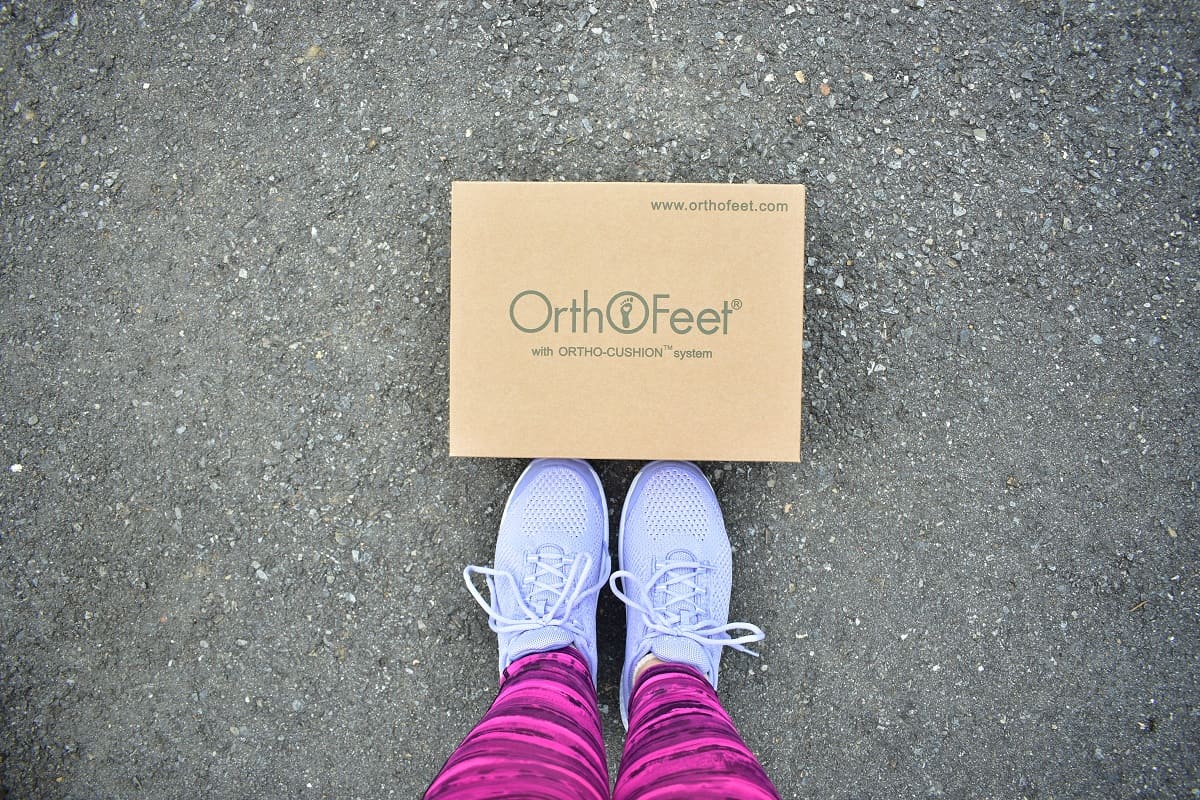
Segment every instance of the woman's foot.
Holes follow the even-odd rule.
[[[622,720],[628,727],[628,708],[636,675],[656,661],[682,663],[694,667],[716,688],[721,652],[726,646],[749,653],[744,644],[764,639],[763,631],[751,624],[727,622],[732,578],[731,550],[717,497],[702,472],[692,463],[663,461],[649,464],[638,474],[630,488],[622,513],[619,548],[620,570],[613,573],[609,583],[615,595],[625,603],[627,612],[627,642],[620,694]]]
[[[507,501],[498,532],[494,568],[468,566],[463,573],[470,592],[489,615],[489,625],[498,635],[500,672],[521,656],[573,646],[585,656],[595,682],[597,660],[596,645],[596,597],[609,576],[608,521],[605,495],[598,476],[585,461],[559,459],[537,459],[530,464],[517,481]],[[484,575],[491,596],[487,602],[471,579],[476,574]]]

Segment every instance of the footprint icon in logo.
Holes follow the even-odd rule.
[[[604,309],[605,320],[612,332],[622,334],[634,334],[642,330],[651,318],[650,308],[646,300],[635,291],[621,291],[612,295]]]
[[[628,330],[632,327],[631,314],[633,307],[633,301],[631,297],[627,297],[620,306],[621,322],[621,329]]]

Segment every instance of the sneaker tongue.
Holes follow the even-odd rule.
[[[709,675],[710,669],[706,652],[702,645],[687,637],[663,635],[656,638],[651,647],[651,651],[660,659],[664,661],[685,663],[696,668],[711,682]]]
[[[681,624],[688,625],[693,624],[698,610],[695,600],[689,593],[689,587],[693,587],[696,580],[703,580],[702,574],[689,567],[670,568],[664,576],[664,581],[654,589],[654,598],[657,603],[666,603],[662,607],[671,612],[682,615]],[[676,550],[669,553],[664,560],[656,563],[656,569],[673,563],[694,564],[698,559],[687,550]],[[667,584],[682,580],[690,582],[686,585],[675,584],[673,589],[666,588]],[[672,594],[680,598],[668,601]]]
[[[555,578],[547,572],[539,572],[537,567],[530,564],[530,577],[539,578],[555,588],[546,588],[540,589],[529,596],[527,600],[534,612],[539,615],[545,614],[548,607],[559,600],[559,595],[564,589],[562,576]],[[568,566],[564,561],[563,549],[551,543],[538,548],[535,552],[534,558],[539,560],[543,559],[554,569],[567,570]]]
[[[561,627],[543,627],[519,633],[511,640],[509,648],[509,656],[511,660],[515,660],[526,655],[554,650],[572,645],[573,641],[571,634]]]

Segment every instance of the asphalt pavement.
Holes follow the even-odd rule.
[[[725,654],[721,698],[786,798],[1174,798],[1200,795],[1200,555],[1197,503],[1200,264],[1200,5],[1195,2],[683,2],[269,2],[265,0],[100,3],[0,2],[0,793],[5,798],[416,798],[491,700],[497,686],[494,638],[460,581],[464,564],[488,562],[502,505],[524,462],[447,456],[450,187],[451,180],[802,182],[808,186],[804,454],[802,464],[706,463],[736,548],[733,614],[766,630],[760,658]],[[617,702],[623,611],[604,595],[600,696],[613,772],[623,740]],[[597,462],[615,510],[640,464]]]

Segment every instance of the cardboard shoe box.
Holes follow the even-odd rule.
[[[450,453],[455,456],[788,461],[800,459],[803,317],[805,193],[801,185],[455,182],[452,191],[450,378]]]

